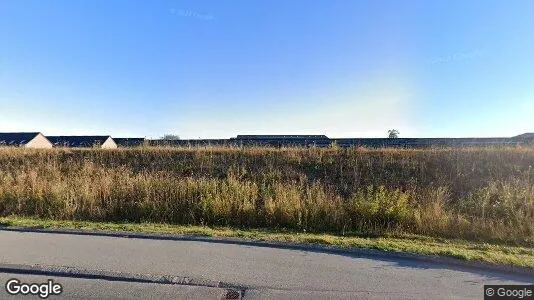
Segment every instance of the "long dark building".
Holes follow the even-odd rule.
[[[185,139],[175,140],[157,139],[149,140],[148,143],[150,146],[154,146],[187,147],[196,147],[217,146],[221,146],[238,145],[233,143],[228,139],[191,139],[189,140]]]
[[[0,133],[0,147],[14,147],[37,148],[52,148],[53,146],[51,142],[44,136],[39,132],[30,132],[32,133],[25,132],[21,132],[15,133],[9,132],[11,133]]]
[[[516,145],[523,144],[523,142],[515,141],[510,138],[342,138],[338,139],[331,139],[331,141],[339,146],[344,147],[358,146],[363,147],[372,147],[376,148],[383,147],[400,147],[413,148],[436,147],[453,147],[491,145]]]
[[[56,147],[62,147],[85,148],[95,148],[110,149],[117,148],[117,144],[115,142],[110,136],[46,136]]]
[[[239,135],[235,138],[231,138],[230,140],[237,144],[241,145],[250,146],[274,146],[278,147],[283,146],[323,146],[330,145],[331,141],[327,136],[323,135]]]
[[[145,138],[116,138],[114,137],[113,139],[119,148],[120,147],[136,147],[144,145],[147,141],[147,139]]]
[[[184,140],[149,140],[150,145],[181,146],[260,146],[285,147],[328,147],[332,145],[336,145],[340,147],[360,147],[379,148],[386,147],[409,148],[447,147],[483,146],[506,145],[534,145],[534,133],[526,133],[513,137],[477,138],[329,138],[324,135],[239,135],[233,138],[227,139],[206,139]]]

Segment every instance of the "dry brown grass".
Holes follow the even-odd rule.
[[[178,224],[215,225],[254,228],[286,228],[294,230],[348,234],[412,233],[441,237],[534,245],[534,147],[511,147],[409,150],[393,149],[296,149],[207,147],[203,148],[149,148],[106,150],[82,150],[54,149],[50,150],[0,149],[0,215],[28,216],[64,220],[155,222]]]

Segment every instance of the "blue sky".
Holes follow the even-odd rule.
[[[239,134],[326,134],[331,137],[386,137],[388,128],[396,128],[405,137],[510,136],[534,130],[534,1],[403,1],[315,0],[223,1],[39,0],[0,0],[0,131],[41,131],[46,134],[110,134],[114,136],[135,136],[158,137],[166,133],[175,133],[184,138],[230,137]]]

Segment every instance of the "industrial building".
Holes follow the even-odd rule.
[[[144,145],[146,142],[147,141],[146,138],[113,138],[113,139],[118,146],[119,147],[136,147]]]
[[[52,143],[56,147],[62,147],[85,148],[93,148],[110,149],[114,149],[118,147],[115,141],[109,136],[48,136],[48,138]]]
[[[27,132],[21,132],[17,133],[0,133],[0,147],[17,147],[32,148],[41,149],[52,148],[53,144],[42,134],[39,132],[25,133]]]
[[[389,147],[412,148],[439,147],[491,146],[502,145],[534,145],[534,133],[527,133],[513,137],[475,138],[329,138],[324,135],[241,135],[228,139],[203,139],[181,140],[166,140],[162,139],[152,140],[148,140],[148,144],[155,146],[212,146],[216,145],[229,146],[260,146],[283,147],[328,147],[334,145],[341,147],[363,147],[376,148]]]

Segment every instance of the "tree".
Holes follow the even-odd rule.
[[[180,140],[180,137],[178,135],[172,134],[166,134],[161,138],[164,140]]]
[[[390,129],[392,130],[388,130],[388,138],[398,138],[399,136],[399,131],[395,129]]]

